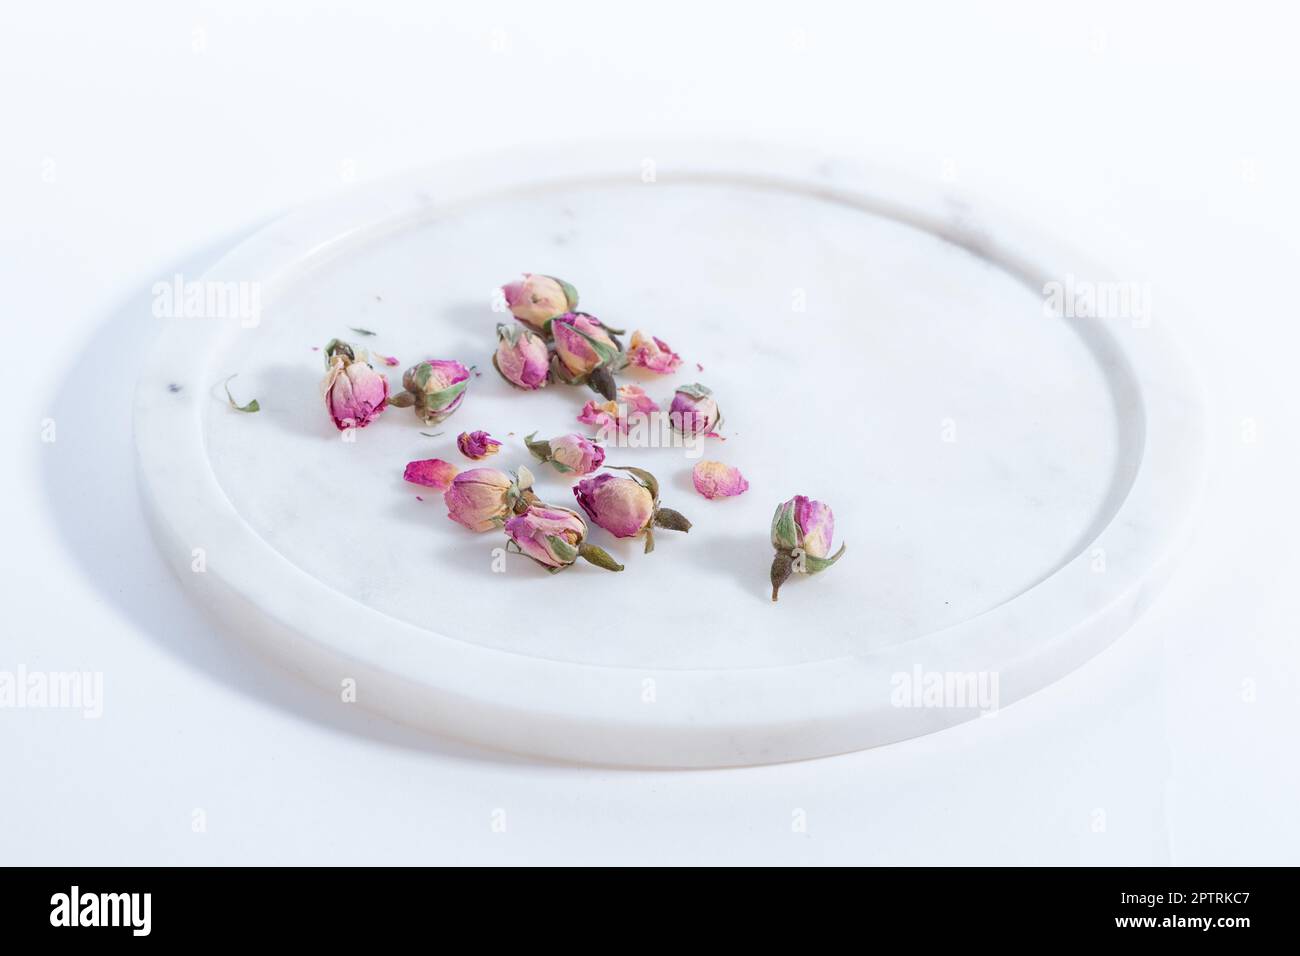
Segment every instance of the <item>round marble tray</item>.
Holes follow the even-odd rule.
[[[201,280],[244,293],[218,316],[160,319],[161,340],[137,388],[135,419],[142,488],[162,546],[184,582],[238,634],[328,690],[408,723],[499,748],[571,760],[646,766],[744,765],[833,754],[923,734],[1008,704],[1070,671],[1122,632],[1149,599],[1180,545],[1203,474],[1199,390],[1162,326],[1136,296],[1117,315],[1052,315],[1054,281],[1087,313],[1080,289],[1115,289],[1112,277],[1053,243],[934,189],[900,182],[865,165],[755,149],[660,147],[536,153],[441,167],[362,189],[278,221],[235,249]],[[518,555],[500,561],[501,534],[473,535],[447,520],[440,496],[402,482],[405,461],[437,456],[470,468],[454,447],[459,431],[486,429],[507,443],[490,465],[530,464],[522,436],[583,430],[574,417],[591,393],[557,384],[533,395],[512,390],[492,371],[494,288],[522,270],[561,275],[578,285],[584,307],[612,325],[665,338],[686,360],[675,377],[626,377],[665,402],[676,384],[700,381],[713,388],[725,415],[724,440],[710,439],[703,454],[741,467],[752,485],[744,497],[707,502],[692,490],[689,453],[679,448],[610,449],[609,462],[643,466],[659,475],[664,502],[695,521],[689,535],[661,532],[653,555],[595,529],[592,538],[628,565],[621,575],[582,564],[553,577]],[[397,407],[345,441],[320,405],[321,346],[334,335],[400,359],[402,368],[424,357],[457,358],[480,369],[459,412],[433,429]],[[775,504],[799,492],[831,503],[848,554],[828,573],[788,582],[777,605],[768,599],[769,523]],[[536,466],[541,497],[572,506],[571,481]],[[232,411],[219,384],[233,373],[236,398],[260,400],[259,414]]]

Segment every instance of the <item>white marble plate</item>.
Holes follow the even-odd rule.
[[[422,172],[286,217],[232,251],[206,280],[255,283],[261,298],[257,324],[234,317],[160,319],[160,345],[137,389],[136,424],[143,490],[164,548],[184,581],[238,633],[333,693],[354,680],[358,704],[435,731],[514,751],[608,764],[686,766],[764,763],[849,751],[929,732],[1018,699],[1066,673],[1120,634],[1149,598],[1179,547],[1202,478],[1200,394],[1160,321],[1143,314],[1065,319],[1044,312],[1044,283],[1110,281],[1093,264],[972,204],[894,180],[864,165],[749,149],[629,148],[507,157]],[[468,467],[453,445],[459,431],[485,429],[507,442],[491,465],[528,463],[522,436],[581,430],[574,417],[590,392],[558,385],[532,395],[512,390],[494,374],[492,289],[522,270],[562,275],[579,287],[583,307],[615,326],[660,335],[686,359],[673,378],[627,376],[666,403],[676,384],[700,380],[714,389],[727,420],[704,454],[740,466],[752,486],[740,499],[705,501],[692,490],[688,454],[675,448],[611,449],[609,462],[641,465],[660,476],[664,501],[695,521],[690,535],[661,532],[653,555],[595,529],[594,538],[628,565],[621,575],[581,565],[553,577],[518,555],[493,572],[500,534],[472,535],[446,519],[441,497],[401,481],[405,461],[438,456]],[[355,326],[379,333],[354,342],[402,361],[454,357],[481,370],[456,416],[431,430],[399,408],[344,442],[320,405],[321,344]],[[779,605],[768,600],[769,524],[775,504],[799,492],[830,503],[848,554],[828,573],[787,583]],[[571,482],[537,466],[539,494],[572,506]],[[233,373],[236,398],[260,400],[260,414],[232,412],[217,384]]]

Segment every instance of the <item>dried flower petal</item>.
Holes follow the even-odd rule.
[[[672,374],[681,364],[681,358],[662,340],[652,336],[646,336],[639,330],[634,330],[627,353],[629,365],[646,369],[657,374]]]
[[[408,482],[432,488],[440,492],[446,492],[458,474],[458,469],[450,463],[440,459],[427,459],[409,462],[406,466],[403,477]]]
[[[629,427],[629,418],[634,413],[646,415],[660,410],[660,406],[645,393],[644,389],[635,385],[624,385],[619,387],[617,400],[602,402],[588,400],[576,419],[581,423],[593,425],[608,432],[626,433]]]
[[[619,418],[619,409],[617,401],[599,402],[590,399],[583,407],[577,417],[577,422],[593,425],[606,430],[622,432],[626,430],[626,420]]]
[[[711,499],[736,496],[744,493],[749,488],[749,484],[738,469],[716,461],[700,460],[693,468],[692,477],[694,486],[699,493],[706,498]]]
[[[635,412],[646,414],[660,410],[659,404],[649,397],[641,386],[628,384],[618,387],[618,400],[628,406],[630,412]]]

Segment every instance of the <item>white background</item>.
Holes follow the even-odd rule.
[[[99,721],[61,710],[0,710],[0,863],[815,863],[1300,863],[1297,610],[1297,305],[1297,24],[1283,4],[734,4],[303,4],[162,2],[128,4],[6,4],[0,18],[0,312],[4,325],[0,670],[102,670],[106,705]],[[148,289],[161,276],[196,275],[224,249],[281,211],[361,182],[444,158],[542,143],[640,136],[792,142],[865,157],[987,198],[1151,286],[1155,311],[1187,344],[1207,387],[1213,447],[1209,491],[1197,539],[1166,591],[1120,642],[1064,680],[986,720],[872,752],[783,766],[708,772],[628,772],[546,765],[421,736],[320,695],[245,654],[192,607],[157,558],[136,500],[128,410],[136,371],[154,331]],[[42,422],[53,417],[58,441],[42,442]]]

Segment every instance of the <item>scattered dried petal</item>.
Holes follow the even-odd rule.
[[[717,461],[701,460],[693,467],[692,478],[695,489],[704,497],[710,499],[737,496],[748,490],[749,484],[738,469]]]
[[[440,492],[445,492],[451,485],[458,473],[458,469],[450,463],[439,459],[429,459],[409,462],[406,466],[403,477],[408,482],[432,488]]]
[[[627,354],[629,365],[642,368],[660,375],[669,374],[677,370],[681,363],[681,358],[662,340],[652,336],[646,336],[639,330],[634,330]]]

